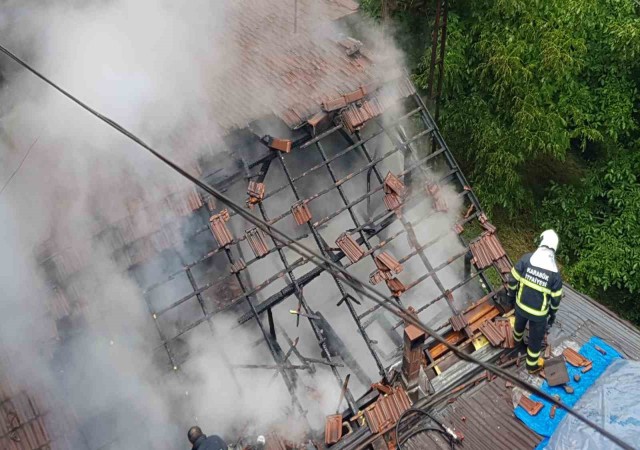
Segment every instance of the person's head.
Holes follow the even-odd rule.
[[[552,229],[548,229],[543,232],[540,236],[540,242],[539,247],[547,247],[555,252],[557,250],[559,242],[559,238],[556,232]]]
[[[200,427],[196,426],[192,426],[188,431],[188,434],[187,434],[189,442],[192,444],[194,444],[198,438],[204,435]]]

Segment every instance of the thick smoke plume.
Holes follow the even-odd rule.
[[[325,414],[336,412],[339,387],[328,368],[320,365],[315,374],[300,372],[297,389],[307,417],[303,420],[280,377],[273,379],[273,369],[262,372],[238,368],[230,371],[229,364],[274,364],[264,344],[254,345],[262,337],[252,322],[238,329],[234,317],[216,317],[186,338],[189,358],[175,370],[162,361],[167,355],[139,287],[95,236],[108,224],[124,218],[142,204],[153,204],[188,185],[141,149],[8,60],[0,58],[0,181],[2,185],[16,172],[0,197],[0,237],[3,247],[0,256],[0,371],[17,386],[33,391],[48,391],[75,418],[69,444],[75,449],[130,449],[149,441],[157,449],[183,447],[186,427],[196,422],[206,431],[233,437],[262,433],[275,423],[287,422],[289,436],[304,430],[306,420],[318,428]],[[226,151],[221,138],[230,128],[243,128],[251,121],[274,112],[267,106],[284,94],[260,83],[235,90],[231,78],[243,62],[239,55],[248,50],[235,42],[237,17],[247,7],[268,9],[275,0],[237,1],[183,0],[38,1],[4,0],[0,14],[2,42],[64,88],[135,133],[194,172],[198,161]],[[84,288],[69,312],[56,310],[54,298],[59,294],[38,262],[49,251],[73,248],[91,261],[91,270],[76,282]],[[325,314],[369,376],[376,377],[377,370],[350,317],[336,305],[336,292],[308,292],[311,305]],[[335,25],[315,26],[328,20],[320,2],[301,1],[296,25],[299,39],[334,38],[342,32]],[[307,323],[298,329],[289,322],[283,325],[291,337],[300,337],[299,351],[308,357],[322,358]],[[381,45],[383,58],[398,68],[401,55],[372,30],[367,38]],[[428,233],[448,229],[459,206],[449,193],[451,214],[428,222]],[[445,244],[430,250],[436,264],[460,248]],[[245,113],[231,112],[224,106],[236,99],[249,100]],[[323,231],[336,236],[353,225],[346,220]],[[279,260],[266,259],[262,274],[252,273],[260,281]],[[425,268],[410,265],[406,270],[413,278]],[[389,161],[389,170],[401,171],[401,159]],[[316,283],[333,285],[326,273]],[[253,48],[255,54],[268,54],[268,48]],[[373,331],[373,339],[385,340],[384,334]],[[351,381],[360,393],[368,386]],[[407,245],[398,245],[398,254],[408,252]],[[283,307],[296,307],[295,299],[289,299]],[[456,275],[449,274],[445,284],[452,285]],[[372,149],[389,143],[372,141]],[[154,210],[146,219],[152,226]],[[437,292],[431,284],[424,290]]]

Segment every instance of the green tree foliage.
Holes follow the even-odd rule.
[[[554,160],[561,166],[572,145],[585,148],[588,143],[612,143],[628,137],[637,127],[633,117],[634,103],[638,100],[637,79],[640,56],[640,21],[634,0],[547,0],[535,1],[513,0],[475,0],[453,3],[450,15],[445,68],[446,78],[441,125],[450,144],[469,169],[476,190],[489,210],[497,205],[515,213],[531,208],[534,200],[523,179],[524,173],[535,169],[537,159]],[[427,48],[421,69],[416,74],[417,84],[426,89],[430,54]]]
[[[640,308],[637,304],[640,288],[640,143],[633,151],[620,152],[607,163],[597,167],[578,185],[553,185],[548,199],[543,203],[543,207],[550,215],[544,226],[553,226],[562,237],[560,252],[566,263],[566,271],[572,283],[577,287],[605,300],[630,319],[640,324]]]
[[[638,127],[633,115],[637,103],[640,72],[640,2],[636,0],[450,0],[445,71],[446,78],[441,119],[441,128],[472,180],[487,209],[502,207],[514,214],[531,209],[535,201],[523,175],[535,168],[537,160],[554,161],[561,166],[571,147],[584,149],[593,143],[607,146],[628,140]],[[435,7],[435,0],[386,0],[394,21],[394,30],[399,43],[407,52],[418,86],[427,89],[430,60],[430,29]],[[382,0],[362,0],[362,8],[377,19],[382,15]]]

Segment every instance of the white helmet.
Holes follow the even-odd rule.
[[[559,243],[559,238],[556,232],[552,229],[548,229],[543,232],[540,236],[541,240],[539,246],[540,247],[546,247],[556,251]]]

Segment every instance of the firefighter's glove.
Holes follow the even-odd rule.
[[[507,298],[508,304],[512,307],[514,307],[516,302],[516,295],[515,291],[509,290],[507,292]]]
[[[547,323],[547,330],[549,330],[553,325],[555,321],[556,316],[555,313],[550,313],[549,316]]]

